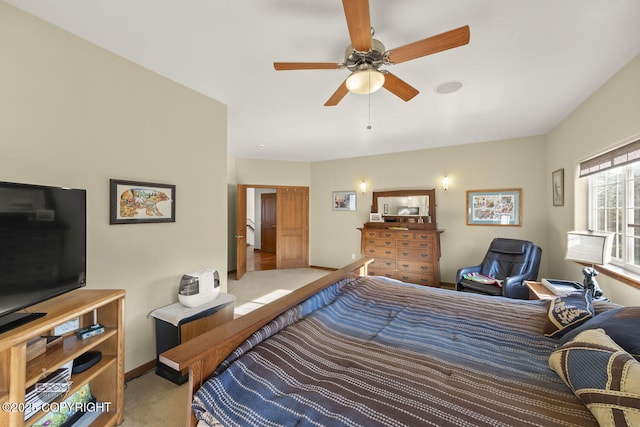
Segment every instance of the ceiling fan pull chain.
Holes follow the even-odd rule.
[[[369,90],[368,99],[368,125],[366,128],[367,130],[371,130],[372,129],[371,122],[371,93]]]

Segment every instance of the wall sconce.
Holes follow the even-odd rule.
[[[365,181],[363,179],[360,185],[360,189],[363,195],[364,194],[365,194],[367,189],[367,185]]]
[[[445,176],[444,177],[442,180],[442,187],[445,191],[448,190],[450,183],[449,177]]]

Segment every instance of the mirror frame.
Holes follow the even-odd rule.
[[[378,197],[403,197],[426,196],[429,198],[428,207],[431,219],[431,224],[435,226],[436,222],[435,195],[435,189],[416,189],[412,190],[403,190],[381,191],[375,191],[372,193],[373,201],[371,213],[379,213],[378,204]],[[385,222],[390,219],[388,222],[409,222],[408,219],[417,217],[411,216],[384,215]],[[420,215],[425,221],[427,223],[427,215]]]

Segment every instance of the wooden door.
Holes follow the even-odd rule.
[[[264,194],[261,194],[261,252],[277,253],[277,246],[276,241],[277,219],[276,210],[277,206],[276,193],[268,193]]]
[[[308,257],[308,225],[309,221],[308,214],[308,198],[309,192],[308,187],[279,187],[277,190],[276,202],[277,208],[277,244],[276,260],[277,268],[305,268],[309,266]]]
[[[239,280],[246,272],[247,265],[246,252],[246,229],[247,207],[247,186],[242,184],[237,184],[236,216],[236,231],[235,235],[236,245],[236,280]]]

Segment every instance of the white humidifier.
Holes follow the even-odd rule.
[[[216,270],[205,269],[183,274],[180,283],[178,297],[181,304],[187,307],[194,307],[202,305],[212,301],[218,296],[220,289],[219,275]]]

